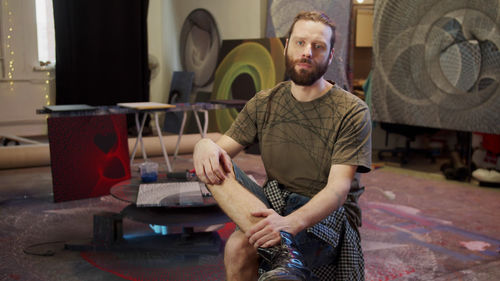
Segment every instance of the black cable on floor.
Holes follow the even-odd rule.
[[[42,256],[53,256],[55,253],[55,251],[51,249],[47,249],[44,251],[37,252],[31,251],[29,249],[42,246],[54,244],[63,243],[63,244],[67,242],[65,241],[54,241],[50,242],[47,242],[34,244],[30,245],[24,249],[23,250],[24,253],[29,255]]]

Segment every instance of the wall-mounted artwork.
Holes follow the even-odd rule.
[[[417,0],[411,1],[389,0],[379,0],[375,2],[373,61],[373,70],[371,100],[374,120],[386,122],[458,130],[500,134],[500,2],[496,0],[475,1],[457,0],[453,1],[437,0]]]
[[[198,87],[202,87],[207,85],[213,81],[213,75],[216,67],[220,45],[220,35],[214,18],[206,9],[195,9],[185,19],[181,30],[180,39],[181,62],[184,70],[190,72],[194,72],[194,86]]]
[[[176,102],[208,102],[210,93],[206,94],[207,89],[211,88],[213,82],[221,45],[221,39],[215,19],[211,13],[205,9],[197,8],[190,12],[184,20],[180,33],[179,46],[181,62],[184,73],[194,73],[190,83],[186,78],[178,80],[175,73],[172,79],[171,89],[169,95],[168,102],[172,104],[172,91],[180,87],[187,91],[181,91],[182,100]],[[176,113],[166,114],[164,130],[171,132],[178,132],[181,125],[182,116],[182,112],[174,112]],[[188,112],[184,133],[198,133],[198,129],[193,112]],[[198,114],[201,119],[204,119],[203,114]]]
[[[348,61],[349,25],[351,10],[351,0],[268,0],[268,10],[266,32],[266,37],[286,37],[288,31],[292,23],[295,16],[301,11],[305,11],[318,10],[323,11],[336,23],[336,41],[334,46],[335,50],[334,59],[327,72],[324,77],[335,82],[341,87],[349,90],[350,84],[346,70]]]
[[[258,91],[269,88],[284,80],[285,74],[284,39],[276,38],[270,38],[266,39],[232,40],[224,40],[220,52],[218,65],[215,74],[214,83],[211,98],[213,100],[220,100],[241,99],[248,100]],[[210,123],[210,130],[225,132],[230,126],[239,112],[235,109],[225,109],[211,112]]]

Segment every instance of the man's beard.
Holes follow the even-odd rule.
[[[328,59],[323,63],[319,64],[315,64],[311,59],[303,58],[293,61],[286,51],[285,65],[286,67],[286,73],[289,78],[296,84],[302,86],[310,86],[313,84],[325,74],[328,68]],[[307,63],[312,65],[312,70],[308,71],[304,69],[301,69],[298,71],[295,70],[295,65],[299,63]]]

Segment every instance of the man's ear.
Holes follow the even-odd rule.
[[[334,56],[335,51],[334,47],[333,49],[332,47],[329,55],[328,64],[330,65],[332,61]]]
[[[284,50],[284,54],[286,58],[286,52],[288,45],[288,38],[286,38],[286,39]]]

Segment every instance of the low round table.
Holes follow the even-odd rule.
[[[120,200],[132,203],[122,210],[121,214],[125,217],[129,218],[133,220],[149,224],[188,228],[208,226],[226,223],[230,220],[219,207],[213,197],[209,196],[203,196],[203,203],[197,204],[177,205],[169,205],[158,207],[137,207],[136,204],[139,187],[143,183],[138,179],[132,179],[123,181],[112,186],[110,192],[112,196]],[[164,183],[169,182],[169,180],[160,177],[155,183]],[[179,183],[179,180],[174,181]]]
[[[196,226],[206,230],[208,226],[221,225],[230,221],[211,196],[203,196],[203,203],[155,207],[138,207],[136,204],[139,188],[142,183],[139,179],[131,179],[113,185],[110,192],[116,199],[131,203],[119,213],[103,212],[94,215],[94,233],[91,243],[69,243],[64,246],[68,249],[77,250],[110,250],[167,251],[171,253],[183,255],[201,254],[218,255],[222,248],[221,238],[216,231],[208,231],[194,232]],[[183,229],[182,233],[168,233],[164,235],[152,235],[123,239],[123,217],[144,223],[172,227],[179,227]],[[154,183],[169,182],[164,176]],[[170,180],[170,182],[179,182],[179,180]]]

